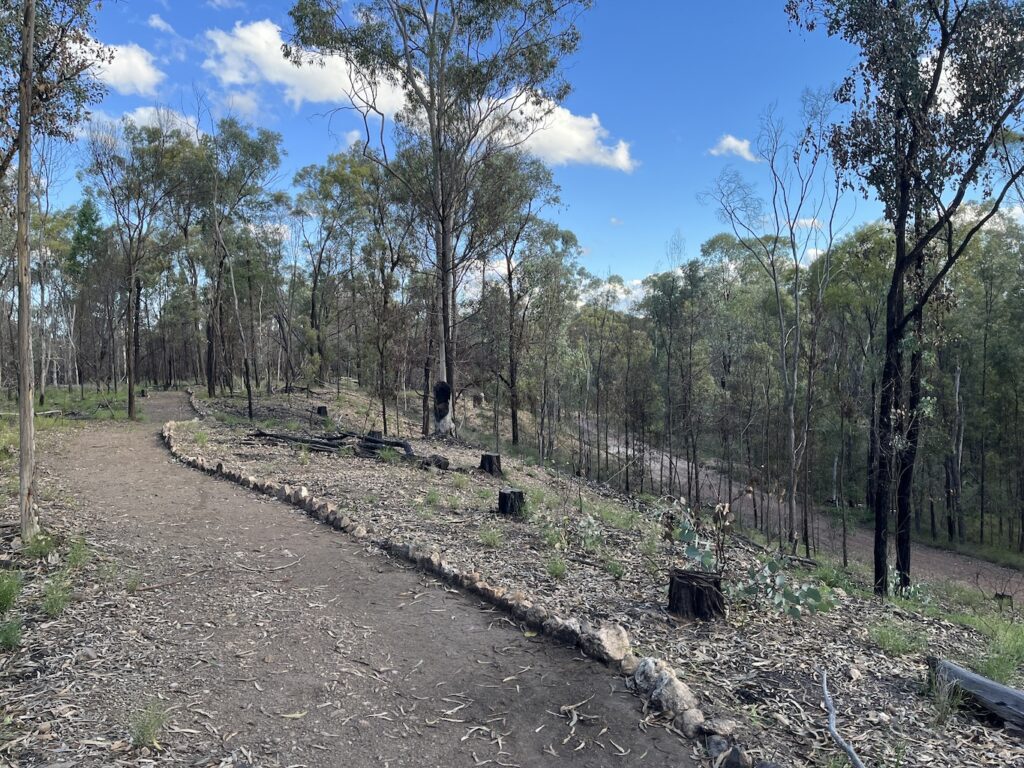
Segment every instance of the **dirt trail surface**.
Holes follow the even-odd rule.
[[[640,729],[640,703],[609,670],[545,639],[528,637],[504,615],[310,519],[290,507],[180,466],[159,443],[156,431],[165,420],[192,418],[184,396],[160,393],[145,401],[148,422],[126,426],[101,426],[76,433],[63,459],[50,458],[49,474],[75,496],[87,515],[88,534],[137,572],[140,586],[130,597],[146,620],[131,632],[137,649],[123,648],[123,638],[95,637],[91,654],[121,658],[119,673],[100,686],[84,687],[75,707],[130,712],[156,696],[172,711],[164,735],[175,751],[174,764],[280,766],[551,766],[696,765],[680,740],[661,728]]]

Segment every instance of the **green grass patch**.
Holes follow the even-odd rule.
[[[921,632],[904,624],[893,621],[886,621],[875,625],[869,629],[869,635],[873,642],[885,653],[890,656],[899,656],[923,652],[927,646],[926,638]]]
[[[974,627],[988,639],[988,646],[983,658],[970,664],[976,672],[1006,685],[1014,685],[1021,680],[1021,670],[1024,665],[1024,625],[995,615],[981,616],[962,615],[951,618],[959,623]]]
[[[24,548],[24,555],[29,558],[33,559],[42,560],[47,558],[56,550],[57,546],[56,538],[44,532],[40,532],[27,543]]]
[[[14,604],[21,590],[22,584],[22,575],[18,572],[9,571],[0,573],[0,616],[6,614]]]
[[[46,615],[52,618],[60,616],[70,602],[72,594],[71,584],[64,574],[58,574],[48,580],[44,585],[41,606]]]
[[[76,537],[72,542],[69,548],[66,560],[69,568],[76,570],[85,566],[92,558],[92,553],[83,537]]]
[[[567,572],[567,565],[563,558],[558,557],[554,557],[547,562],[546,569],[549,576],[556,580],[560,581],[565,579]]]
[[[155,701],[133,715],[129,727],[129,733],[132,744],[135,748],[150,747],[159,748],[157,739],[167,722],[168,718],[168,712],[159,702]]]
[[[453,479],[452,483],[455,488],[459,490],[464,490],[469,486],[469,481],[466,476],[461,474],[457,474]]]
[[[625,574],[625,568],[620,562],[612,558],[607,558],[603,564],[604,570],[617,581],[623,578]]]
[[[389,464],[396,464],[400,461],[400,456],[397,450],[390,446],[385,446],[378,452],[378,458],[382,461]]]
[[[435,508],[439,507],[441,504],[441,497],[439,491],[436,489],[429,489],[425,495],[424,502],[428,507]]]
[[[22,629],[22,624],[20,619],[11,619],[0,624],[0,649],[7,651],[12,651],[19,647],[21,641]]]
[[[480,528],[479,535],[479,539],[482,545],[488,548],[494,549],[500,547],[504,540],[504,536],[500,530],[493,527],[488,526]]]

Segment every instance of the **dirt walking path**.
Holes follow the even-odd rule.
[[[312,520],[287,506],[177,465],[158,441],[157,430],[165,420],[192,418],[184,396],[158,393],[145,401],[146,423],[91,427],[74,435],[63,459],[50,458],[47,473],[78,499],[90,536],[137,573],[138,587],[131,591],[132,611],[145,618],[131,632],[136,648],[124,648],[125,637],[95,637],[90,653],[116,659],[120,674],[83,688],[76,707],[135,710],[157,697],[171,713],[165,735],[176,751],[174,765],[305,766],[413,766],[692,766],[690,748],[662,728],[640,729],[640,703],[611,671],[542,638],[528,637],[504,615]]]

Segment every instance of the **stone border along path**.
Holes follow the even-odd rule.
[[[738,724],[727,716],[706,719],[696,697],[666,660],[649,657],[639,659],[632,654],[628,635],[623,627],[612,622],[594,628],[588,621],[549,615],[543,607],[534,605],[519,589],[509,594],[503,588],[489,585],[480,573],[460,571],[448,563],[436,549],[371,537],[372,530],[339,512],[335,504],[311,495],[306,487],[281,484],[242,473],[219,462],[208,462],[201,456],[186,455],[176,448],[173,431],[177,422],[169,421],[162,426],[161,439],[173,456],[187,466],[275,498],[300,509],[317,521],[361,540],[368,540],[384,551],[408,562],[452,585],[473,594],[511,615],[531,630],[581,650],[584,654],[613,668],[626,677],[627,684],[650,705],[679,725],[674,731],[694,740],[701,737],[715,768],[780,768],[774,763],[759,761],[756,766],[740,745],[731,741]],[[187,391],[190,406],[201,420],[209,416],[190,387]]]

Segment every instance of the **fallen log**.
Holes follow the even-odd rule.
[[[965,700],[1016,732],[1024,734],[1024,692],[996,682],[964,668],[952,662],[934,657],[926,657],[929,670],[929,683],[933,688],[937,685],[955,686],[963,695]]]
[[[271,440],[304,446],[308,449],[312,451],[324,453],[336,453],[338,450],[338,446],[329,442],[313,438],[308,438],[278,433],[267,432],[261,429],[257,429],[253,434],[254,437],[266,440]]]

